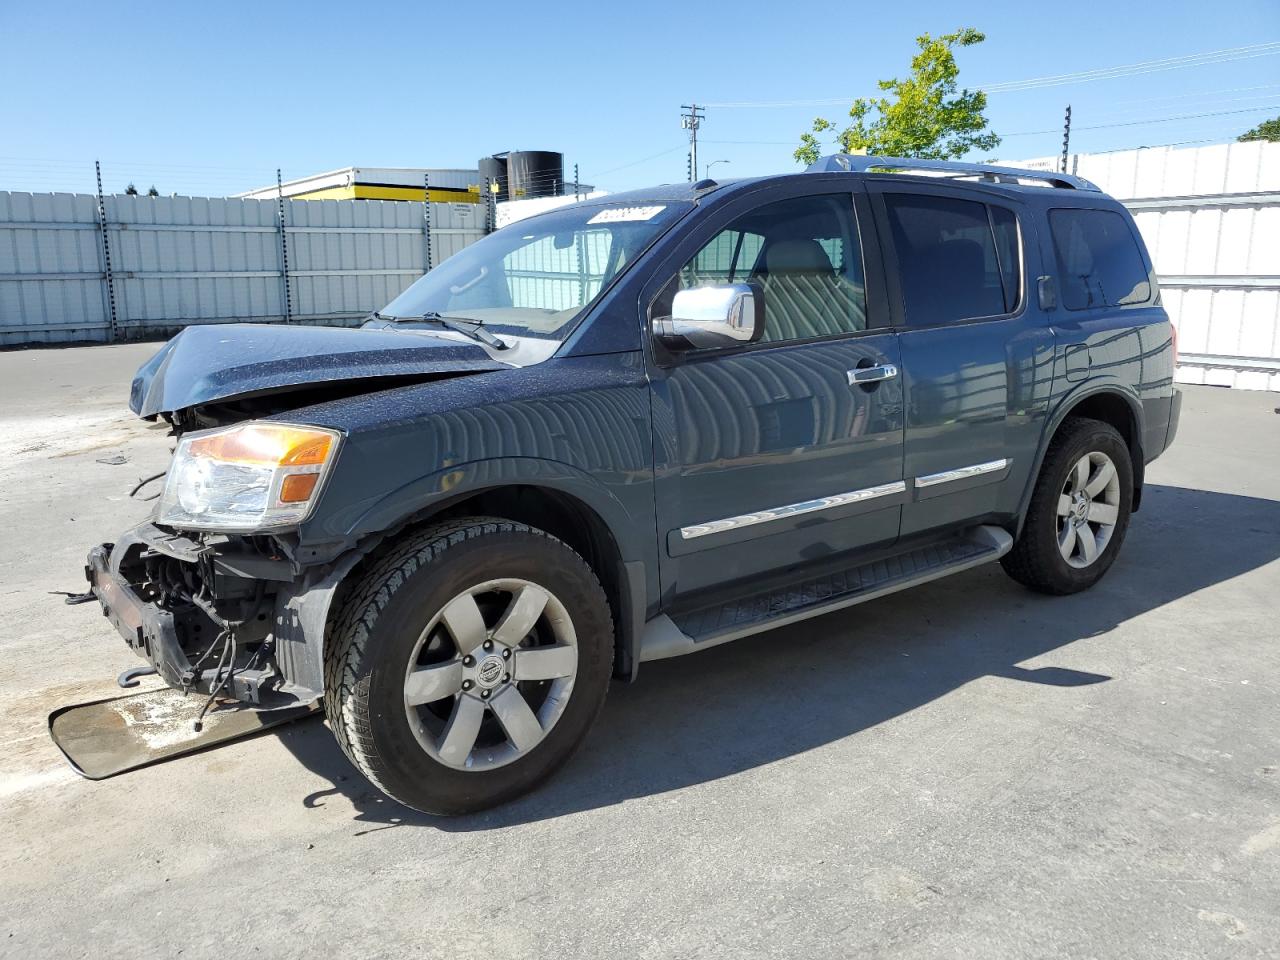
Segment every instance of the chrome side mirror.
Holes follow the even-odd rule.
[[[673,298],[672,315],[655,319],[654,330],[658,337],[672,347],[716,348],[757,341],[764,331],[764,300],[762,290],[754,284],[734,283],[714,286],[705,286],[679,290]]]

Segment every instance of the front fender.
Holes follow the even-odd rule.
[[[455,464],[399,487],[343,521],[349,525],[332,543],[305,548],[312,563],[324,563],[278,595],[274,619],[278,656],[288,680],[297,687],[323,692],[324,632],[339,585],[361,560],[399,530],[485,491],[512,486],[535,486],[571,497],[593,510],[610,529],[623,563],[624,615],[629,621],[621,636],[633,644],[647,607],[648,571],[656,570],[652,485],[635,476],[622,484],[629,502],[615,494],[604,482],[569,464],[535,458],[512,457]],[[634,673],[634,656],[624,660]]]
[[[347,529],[330,531],[353,543],[375,534],[384,534],[479,493],[501,487],[524,485],[541,487],[571,496],[594,510],[612,531],[624,561],[644,559],[644,543],[652,539],[652,485],[634,482],[639,478],[600,479],[571,464],[538,458],[510,457],[454,464],[405,484],[364,507],[361,514],[339,518]],[[627,503],[610,486],[621,486]],[[639,529],[648,529],[649,537],[636,536]]]

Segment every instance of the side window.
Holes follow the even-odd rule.
[[[1063,306],[1072,310],[1147,302],[1151,295],[1150,279],[1138,244],[1126,220],[1114,211],[1091,209],[1056,209],[1049,212],[1049,220],[1060,277]]]
[[[694,257],[681,271],[681,288],[742,282],[749,277],[760,252],[763,238],[756,234],[730,229],[721,232]]]
[[[1013,249],[1003,260],[997,249],[994,210],[990,218],[987,205],[980,202],[935,196],[890,193],[884,196],[897,259],[908,326],[928,326],[975,318],[1001,316],[1015,309],[1020,293],[1020,256],[1013,256],[1018,247],[1016,217],[1008,210],[1004,228],[998,228]]]
[[[791,199],[765,205],[740,217],[708,242],[679,272],[680,289],[712,284],[755,282],[763,289],[765,304],[765,328],[761,341],[794,341],[851,333],[867,329],[866,298],[862,257],[850,194],[835,194]]]

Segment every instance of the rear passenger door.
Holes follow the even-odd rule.
[[[1035,278],[1041,271],[1034,222],[1027,207],[1007,191],[905,182],[899,177],[874,182],[872,191],[877,223],[886,257],[890,301],[903,365],[905,410],[904,473],[910,492],[902,520],[902,537],[1013,513],[1031,469],[1052,384],[1053,336],[1035,298]]]

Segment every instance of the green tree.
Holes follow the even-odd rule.
[[[956,159],[971,150],[991,150],[1001,142],[999,136],[987,130],[986,95],[981,91],[957,90],[958,70],[952,48],[969,47],[985,41],[985,35],[974,28],[964,28],[936,39],[925,33],[915,40],[920,51],[912,58],[910,77],[878,81],[878,87],[887,96],[855,99],[848,114],[852,122],[840,130],[835,122],[818,117],[813,123],[812,132],[804,133],[793,157],[802,164],[814,163],[823,152],[819,135],[835,130],[835,140],[843,152],[935,159]]]
[[[1264,121],[1241,135],[1236,139],[1240,142],[1259,141],[1280,142],[1280,116],[1272,119]]]

